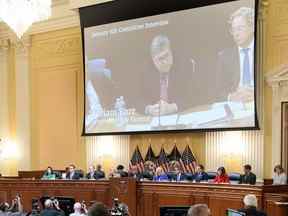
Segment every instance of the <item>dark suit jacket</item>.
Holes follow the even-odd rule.
[[[73,176],[72,177],[73,180],[78,180],[83,177],[81,173],[76,171],[75,171]],[[66,175],[66,179],[70,179],[70,174],[71,176],[70,172]]]
[[[50,209],[45,209],[41,211],[40,216],[65,216],[64,212],[63,211],[59,211],[53,208],[48,208]]]
[[[227,100],[228,95],[233,92],[237,90],[240,80],[240,68],[239,55],[238,46],[237,48],[236,46],[231,48],[223,50],[218,53],[218,65],[216,83],[217,83],[216,88],[216,92],[217,92],[216,96],[219,101]]]
[[[248,207],[250,208],[241,209],[237,210],[244,213],[246,213],[246,216],[267,216],[267,214],[259,210],[258,210],[254,207]]]
[[[208,177],[209,178],[207,173],[205,172],[201,172],[203,173],[196,173],[194,176],[194,180],[197,182],[204,181],[208,181]]]
[[[96,179],[97,180],[98,179],[105,178],[105,173],[102,171],[94,171],[93,175],[92,173],[92,176],[90,172],[86,174],[86,178],[89,179]]]
[[[248,174],[250,175],[241,175],[240,178],[239,184],[249,184],[253,185],[256,184],[256,175],[253,173]]]

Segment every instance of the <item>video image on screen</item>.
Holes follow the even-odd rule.
[[[254,73],[255,27],[255,0],[241,0],[228,2],[135,19],[84,28],[85,72],[85,134],[153,131],[240,128],[255,128],[255,77]]]

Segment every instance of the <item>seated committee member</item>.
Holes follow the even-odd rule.
[[[226,171],[224,167],[219,167],[217,170],[217,174],[214,180],[212,181],[215,183],[230,183],[228,175],[227,176]]]
[[[256,183],[256,176],[255,174],[251,172],[251,165],[247,164],[244,167],[244,174],[242,175],[240,175],[240,179],[239,184],[248,184],[255,185]]]
[[[96,176],[95,174],[95,179],[100,179],[105,178],[105,173],[102,169],[102,167],[99,163],[96,167],[96,172],[95,170]]]
[[[89,169],[89,171],[86,175],[86,179],[96,179],[95,166],[94,165],[90,165],[88,169]]]
[[[167,181],[169,180],[168,177],[161,166],[160,166],[156,168],[155,175],[153,179],[155,181]]]
[[[56,180],[54,179],[58,178],[58,176],[56,172],[54,172],[52,167],[50,166],[48,166],[41,179],[44,180]]]
[[[89,179],[96,179],[96,180],[98,179],[105,178],[105,174],[102,170],[102,169],[101,165],[97,165],[97,166],[96,170],[94,165],[90,165],[92,166],[89,166],[89,171],[86,175],[86,178]]]
[[[194,180],[197,182],[206,181],[208,181],[208,174],[206,173],[203,165],[199,164],[197,167],[197,168],[196,172],[194,176]]]
[[[80,173],[75,170],[76,166],[75,168],[75,165],[71,164],[69,166],[69,170],[67,174],[66,175],[66,179],[74,180],[78,180],[82,177]]]
[[[246,216],[266,216],[266,213],[263,212],[259,210],[257,210],[257,199],[255,195],[253,194],[249,194],[245,196],[243,200],[245,208],[237,210],[244,213],[246,213]]]
[[[287,184],[287,176],[285,172],[284,171],[283,167],[280,165],[276,165],[274,169],[273,180],[273,185],[280,185]]]
[[[181,171],[180,165],[178,161],[174,161],[174,163],[172,163],[173,171],[174,172],[176,176],[174,177],[177,177],[173,180],[176,180],[178,182],[187,180],[187,178],[186,174]]]
[[[155,169],[155,164],[151,161],[146,161],[144,164],[144,172],[142,174],[142,179],[145,180],[151,180],[149,181],[153,180]]]
[[[120,176],[121,177],[128,177],[128,172],[125,171],[125,167],[124,166],[120,164],[120,165],[117,166],[117,172]]]
[[[219,58],[219,73],[218,75],[219,79],[217,82],[218,89],[218,93],[220,101],[226,101],[226,100],[238,102],[250,102],[254,100],[254,9],[246,7],[241,7],[232,14],[229,21],[230,25],[230,32],[232,36],[236,46],[220,51],[218,56]]]

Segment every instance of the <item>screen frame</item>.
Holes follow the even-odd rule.
[[[115,0],[113,1],[106,2],[95,5],[84,7],[79,9],[82,41],[82,60],[83,80],[84,110],[82,136],[113,135],[122,135],[145,134],[170,133],[204,132],[223,131],[257,130],[260,130],[257,108],[257,93],[260,92],[257,84],[259,71],[257,65],[259,64],[258,57],[258,36],[257,38],[258,26],[257,22],[258,20],[259,0],[255,0],[254,33],[254,84],[255,88],[254,93],[254,119],[255,125],[250,127],[240,127],[208,128],[164,130],[134,131],[104,132],[86,133],[85,127],[86,113],[86,78],[85,55],[84,29],[88,27],[135,19],[184,10],[202,7],[224,3],[238,1],[242,0],[209,0],[205,1],[201,0],[191,0],[187,1],[171,0],[168,1],[164,0]],[[138,11],[134,9],[138,7]]]
[[[237,211],[238,210],[231,209],[227,209],[226,211],[226,215],[228,216],[229,211],[232,212],[239,214],[243,216],[246,216],[246,213]]]

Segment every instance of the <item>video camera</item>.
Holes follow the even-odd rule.
[[[128,206],[127,205],[123,203],[119,203],[119,199],[117,198],[113,198],[112,201],[113,201],[113,205],[111,210],[110,211],[111,216],[129,216]]]

